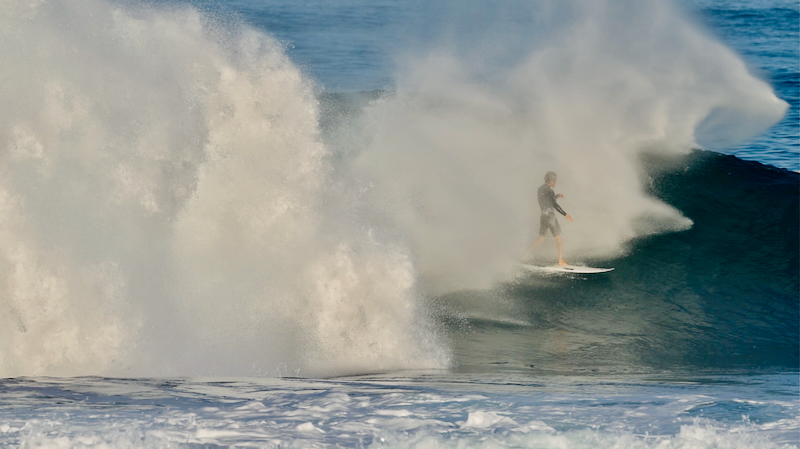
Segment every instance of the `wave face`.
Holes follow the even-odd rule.
[[[348,214],[346,202],[330,185],[327,148],[319,141],[318,108],[312,83],[288,60],[278,42],[249,28],[219,20],[184,6],[119,5],[99,0],[9,1],[0,10],[0,78],[5,86],[0,93],[0,259],[0,376],[101,374],[118,375],[305,375],[444,365],[447,359],[418,304],[413,267],[403,247],[369,232],[368,226]]]
[[[800,244],[798,240],[800,175],[728,156],[697,152],[669,172],[654,175],[652,192],[682,211],[696,223],[690,231],[656,239],[643,245],[633,263],[649,258],[667,262],[666,273],[679,260],[683,260],[680,274],[685,276],[688,294],[699,298],[708,323],[687,325],[686,329],[692,337],[687,359],[692,363],[714,365],[773,366],[798,367],[798,322],[798,298],[800,294]]]
[[[612,266],[617,269],[608,275],[563,277],[522,275],[516,281],[489,291],[456,293],[440,298],[444,317],[457,334],[468,331],[456,351],[456,360],[466,369],[543,371],[548,372],[641,372],[707,369],[795,369],[799,368],[800,336],[798,239],[800,174],[709,152],[699,151],[680,157],[649,156],[644,159],[650,193],[679,210],[693,221],[693,227],[686,231],[642,238],[631,242],[626,257],[588,261],[595,266]]]

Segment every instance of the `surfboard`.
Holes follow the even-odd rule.
[[[561,266],[557,265],[549,266],[538,266],[527,264],[520,264],[521,267],[529,271],[547,273],[562,273],[585,274],[593,274],[609,272],[615,269],[613,268],[599,268],[583,266],[569,265]]]

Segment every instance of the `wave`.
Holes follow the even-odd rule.
[[[617,259],[620,274],[629,261],[639,261],[636,248],[695,231],[690,210],[648,191],[640,154],[656,150],[665,157],[684,154],[696,145],[741,140],[778,120],[787,108],[766,83],[752,76],[738,56],[693,26],[677,9],[665,2],[573,2],[564,10],[559,1],[536,4],[558,21],[551,38],[517,44],[518,58],[496,66],[481,52],[460,53],[437,47],[416,53],[398,75],[398,89],[389,93],[323,96],[273,38],[240,23],[179,4],[113,3],[102,0],[10,0],[0,13],[0,79],[11,88],[0,90],[0,338],[0,375],[207,375],[308,376],[451,366],[451,346],[435,315],[444,311],[434,298],[441,293],[489,287],[509,278],[529,239],[536,216],[531,195],[548,169],[560,172],[567,210],[575,211],[567,257]],[[686,293],[687,304],[671,299],[659,279],[638,288],[654,294],[665,308],[689,309],[694,332],[704,330],[702,295]],[[633,294],[628,328],[614,332],[626,338],[651,331],[638,315],[656,313]],[[594,305],[583,309],[582,321],[557,324],[567,330],[618,322],[613,312],[599,319]],[[507,326],[537,329],[560,320],[530,317],[505,321]],[[544,302],[520,306],[530,315],[556,313]],[[637,339],[643,351],[669,340]],[[671,271],[692,281],[702,270]],[[506,302],[517,309],[521,293]]]
[[[591,265],[616,267],[614,273],[598,276],[542,277],[528,274],[483,294],[483,304],[476,306],[477,291],[456,293],[440,297],[443,322],[464,339],[456,352],[456,362],[467,369],[508,369],[572,372],[643,372],[701,369],[799,369],[800,312],[797,299],[800,295],[798,228],[800,174],[707,151],[695,151],[686,156],[668,157],[650,155],[643,158],[649,192],[677,209],[693,221],[693,226],[685,231],[645,237],[630,242],[625,257],[588,260]],[[504,317],[526,322],[525,326],[509,329]]]

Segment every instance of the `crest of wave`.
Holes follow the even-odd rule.
[[[0,287],[0,376],[101,374],[122,375],[305,375],[439,366],[447,361],[419,303],[414,271],[404,249],[347,214],[343,196],[327,192],[333,182],[317,128],[317,106],[313,88],[272,39],[245,27],[217,21],[189,7],[122,6],[99,0],[10,1],[0,11],[0,75],[5,87],[0,92]]]
[[[575,220],[570,224],[561,218],[567,260],[576,262],[594,257],[614,257],[623,254],[626,242],[643,235],[687,229],[693,223],[680,212],[645,193],[646,180],[638,156],[646,150],[678,154],[711,143],[723,147],[754,136],[781,118],[786,108],[768,84],[754,76],[738,56],[697,26],[669,2],[601,0],[505,2],[510,18],[490,9],[469,15],[466,23],[457,22],[435,48],[405,59],[406,70],[396,93],[375,102],[365,115],[365,143],[353,167],[376,184],[372,205],[391,217],[396,227],[407,237],[423,280],[434,291],[485,287],[508,276],[537,233],[539,212],[535,192],[550,169],[560,175],[555,191],[566,196],[558,202]],[[551,239],[537,252],[540,260],[555,260],[555,247]],[[499,20],[500,25],[473,24],[476,17],[483,21]],[[476,35],[475,29],[496,30],[491,36]],[[532,17],[532,22],[516,21],[517,17]]]

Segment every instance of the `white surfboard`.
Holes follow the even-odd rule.
[[[544,273],[563,273],[586,274],[593,274],[609,272],[615,269],[613,268],[597,268],[593,267],[569,265],[561,266],[557,265],[549,266],[538,266],[527,264],[520,264],[521,267],[529,271]]]

